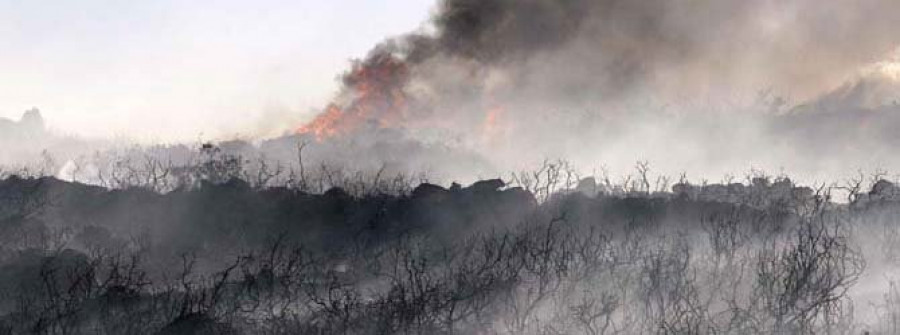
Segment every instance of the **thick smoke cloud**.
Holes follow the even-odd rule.
[[[696,178],[716,178],[757,168],[821,180],[861,169],[892,168],[897,162],[887,154],[900,140],[890,132],[899,121],[890,115],[896,110],[898,60],[890,53],[900,45],[900,5],[886,0],[867,0],[852,2],[787,1],[597,0],[441,0],[424,30],[384,40],[340,77],[341,89],[317,118],[298,126],[298,135],[262,141],[248,156],[262,155],[279,161],[296,161],[296,143],[306,141],[308,162],[407,172],[427,172],[442,182],[506,175],[509,171],[536,167],[544,158],[567,158],[586,173],[605,165],[615,175],[627,174],[637,160],[649,160],[657,172],[675,175],[685,172]],[[99,150],[94,143],[58,138],[51,144],[33,139],[7,144],[22,153],[4,155],[3,162],[39,161],[47,148],[60,165]],[[277,116],[266,123],[293,123]]]
[[[441,3],[434,21],[437,31],[433,44],[423,43],[432,57],[445,56],[474,60],[484,66],[516,73],[517,84],[532,85],[528,79],[556,84],[563,92],[576,84],[592,94],[635,90],[647,85],[676,86],[683,90],[711,91],[713,86],[744,86],[757,90],[769,85],[778,90],[803,96],[819,93],[838,84],[861,65],[882,59],[899,42],[894,32],[900,23],[899,5],[889,1],[873,0],[850,3],[810,1],[614,1],[510,1],[447,0]],[[410,54],[421,59],[420,50],[412,50]]]
[[[551,156],[568,158],[583,166],[604,162],[629,166],[637,159],[661,161],[677,170],[717,174],[754,167],[773,169],[788,166],[801,170],[823,170],[823,162],[804,153],[849,147],[844,143],[834,143],[835,138],[852,142],[859,140],[854,124],[844,125],[849,135],[831,136],[807,121],[822,111],[852,114],[861,109],[883,108],[871,105],[868,97],[896,91],[895,80],[864,70],[888,58],[900,44],[900,37],[893,32],[900,28],[900,5],[890,1],[868,0],[855,2],[785,1],[648,1],[441,0],[431,21],[433,30],[386,40],[344,76],[344,88],[335,101],[340,113],[323,113],[345,136],[362,128],[400,128],[417,138],[458,138],[460,143],[488,155],[503,171]],[[834,152],[833,157],[843,156],[843,163],[828,163],[825,170],[836,171],[883,165],[887,162],[853,157],[853,152]],[[360,74],[382,71],[386,62],[403,64],[402,71],[392,71],[360,89]],[[798,147],[812,142],[815,150]]]

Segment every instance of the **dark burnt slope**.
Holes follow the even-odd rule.
[[[467,187],[445,188],[430,184],[422,184],[409,194],[401,195],[378,194],[356,197],[337,187],[322,194],[310,194],[283,187],[255,189],[237,178],[222,184],[204,183],[196,189],[182,189],[162,194],[139,188],[112,190],[50,178],[26,179],[13,177],[0,182],[0,196],[4,199],[0,215],[4,220],[1,229],[6,231],[4,237],[38,235],[51,227],[60,228],[75,236],[75,241],[82,244],[126,242],[138,238],[149,238],[152,243],[169,250],[188,251],[206,250],[251,249],[266,243],[276,236],[322,248],[339,248],[354,243],[376,243],[380,240],[405,234],[427,233],[439,237],[449,237],[481,227],[495,227],[522,221],[537,205],[532,195],[518,188],[503,189],[503,183],[497,180],[479,182]],[[97,238],[107,241],[88,241]]]
[[[450,242],[473,233],[502,229],[529,222],[548,222],[560,217],[573,226],[628,228],[666,224],[695,224],[714,216],[733,215],[749,217],[779,225],[795,216],[797,209],[811,204],[815,198],[810,189],[794,186],[788,179],[772,183],[759,180],[749,186],[740,184],[695,186],[684,184],[675,185],[673,191],[650,194],[605,192],[587,195],[577,191],[561,192],[540,205],[532,194],[520,188],[505,186],[501,180],[485,180],[466,187],[455,184],[449,188],[424,183],[407,194],[371,194],[357,197],[337,187],[320,194],[312,194],[285,187],[254,188],[238,178],[220,184],[201,182],[198,187],[182,188],[163,194],[140,188],[108,189],[49,178],[10,178],[0,181],[0,236],[10,249],[41,248],[54,243],[77,248],[107,248],[136,243],[171,254],[189,252],[230,253],[256,249],[278,238],[307,245],[315,249],[340,250],[350,247],[370,247],[401,236],[426,235],[439,241]]]

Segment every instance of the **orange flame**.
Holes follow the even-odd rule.
[[[323,113],[320,114],[311,121],[298,129],[298,132],[302,134],[312,134],[320,141],[333,136],[337,134],[338,127],[338,123],[343,116],[344,112],[337,106],[333,104],[330,104]]]
[[[333,102],[314,119],[296,130],[301,134],[313,134],[319,141],[338,136],[353,133],[366,127],[385,128],[395,127],[405,122],[409,111],[407,94],[404,90],[408,77],[407,65],[400,59],[390,54],[374,54],[363,62],[356,62],[350,72],[343,77],[344,89],[342,97],[351,99],[345,107]]]
[[[505,113],[505,109],[501,106],[494,106],[487,109],[483,125],[483,136],[486,141],[491,142],[495,142],[502,131],[500,124],[502,118]]]
[[[488,110],[485,120],[485,127],[486,131],[491,131],[496,129],[497,124],[497,120],[500,116],[503,111],[502,107],[495,107]]]

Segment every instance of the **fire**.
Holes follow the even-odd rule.
[[[490,109],[489,109],[486,115],[485,120],[485,131],[490,132],[496,130],[497,126],[498,119],[503,112],[503,107],[495,107]]]
[[[302,126],[298,130],[298,132],[304,134],[312,134],[320,141],[333,136],[337,134],[338,130],[338,124],[345,113],[337,106],[333,104],[330,104],[323,113],[320,114],[310,122]]]
[[[339,98],[349,101],[344,105],[335,102],[329,105],[324,111],[311,121],[297,129],[298,133],[314,135],[319,141],[338,136],[353,133],[366,128],[391,128],[403,124],[409,116],[408,94],[403,90],[410,74],[404,61],[389,53],[379,53],[371,56],[364,61],[355,63],[351,71],[343,77],[344,90]]]
[[[500,124],[502,118],[505,113],[505,109],[501,106],[494,106],[487,109],[487,110],[483,124],[483,136],[485,141],[490,142],[495,142],[501,134],[503,129]]]

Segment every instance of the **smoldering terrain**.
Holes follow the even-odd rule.
[[[564,162],[549,162],[535,171],[516,173],[508,183],[495,179],[446,188],[403,175],[341,175],[320,169],[277,186],[261,184],[235,158],[206,147],[206,158],[189,167],[146,173],[140,177],[154,182],[110,188],[62,181],[52,177],[6,177],[0,184],[2,229],[0,329],[8,333],[354,333],[587,333],[893,333],[897,331],[897,223],[900,187],[878,175],[861,176],[842,185],[798,186],[785,176],[747,174],[746,179],[723,184],[694,184],[653,175],[645,163],[621,183],[594,177],[581,177]]]
[[[54,110],[27,109],[20,119],[0,119],[0,334],[821,334],[900,334],[900,186],[897,175],[900,116],[900,4],[883,0],[825,3],[820,1],[560,0],[440,0],[422,29],[386,39],[349,65],[332,100],[301,124],[269,117],[239,137],[148,143],[127,139],[82,138],[51,127]]]

